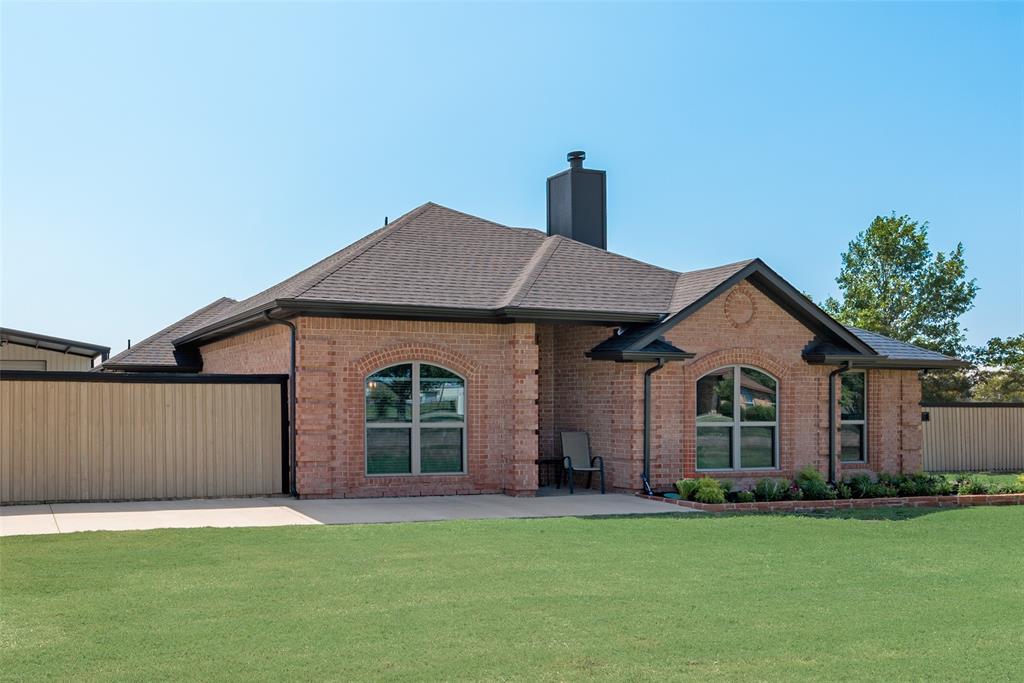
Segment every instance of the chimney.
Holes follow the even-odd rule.
[[[603,249],[607,249],[606,186],[606,171],[583,168],[584,151],[571,151],[567,156],[570,168],[547,179],[547,231],[549,235],[559,235]]]

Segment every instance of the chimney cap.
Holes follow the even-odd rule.
[[[580,149],[575,151],[570,151],[567,155],[567,160],[570,164],[570,168],[581,168],[583,160],[586,158],[586,153]]]

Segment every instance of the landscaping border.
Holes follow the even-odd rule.
[[[635,495],[645,499],[669,503],[692,509],[709,512],[801,512],[836,509],[855,509],[915,507],[936,507],[943,508],[998,505],[1024,505],[1024,493],[976,495],[899,497],[843,499],[825,500],[799,500],[713,504],[636,493]]]

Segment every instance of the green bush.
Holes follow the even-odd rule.
[[[958,495],[982,495],[989,494],[993,487],[987,482],[978,477],[968,475],[958,480]]]
[[[724,495],[728,496],[733,486],[733,482],[729,480],[717,480],[718,483],[722,490]]]
[[[852,489],[848,484],[844,482],[837,483],[836,492],[836,497],[840,499],[849,499],[853,497]]]
[[[786,491],[785,500],[792,500],[796,501],[804,499],[804,495],[803,491],[800,487],[793,483]]]
[[[864,497],[871,498],[897,497],[899,493],[898,489],[890,484],[879,482],[869,487]]]
[[[787,480],[766,478],[758,481],[755,487],[754,492],[756,500],[764,502],[772,502],[781,500],[785,497],[789,484]]]
[[[868,475],[860,474],[845,481],[851,489],[852,496],[855,498],[863,498],[872,497],[869,495],[873,485],[873,483]]]
[[[814,466],[807,466],[801,470],[796,476],[796,482],[798,486],[802,485],[805,482],[818,482],[824,484],[825,482],[824,476]]]
[[[894,484],[901,496],[926,496],[943,495],[942,491],[948,491],[950,486],[944,477],[922,473],[915,473],[894,478]]]
[[[712,478],[700,478],[694,497],[696,501],[709,504],[719,504],[725,502],[725,494],[722,489],[721,483]]]
[[[755,502],[756,499],[754,491],[742,490],[736,493],[736,498],[737,502],[746,503]]]
[[[832,487],[823,481],[811,480],[806,480],[799,483],[798,488],[802,494],[802,498],[808,500],[830,500],[837,498],[837,491]]]
[[[687,500],[694,500],[693,495],[694,495],[701,479],[685,478],[676,482],[675,487],[682,499]]]

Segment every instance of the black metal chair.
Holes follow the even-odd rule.
[[[588,473],[587,488],[591,485],[594,472],[600,472],[600,493],[605,494],[605,476],[603,456],[592,456],[590,452],[589,437],[586,432],[562,432],[561,436],[563,456],[563,467],[567,475],[570,494],[574,494],[574,474],[579,471]]]

